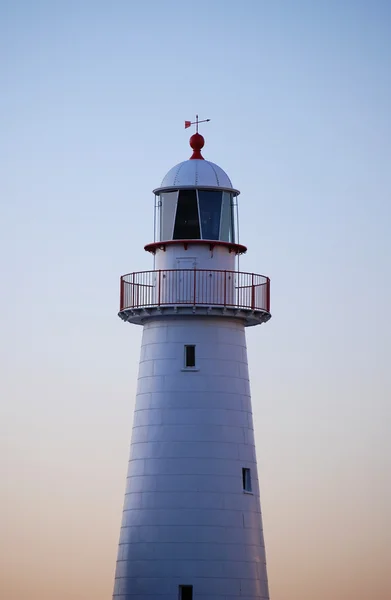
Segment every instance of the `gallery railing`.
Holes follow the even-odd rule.
[[[235,271],[227,271],[196,269],[174,269],[172,270],[159,270],[130,273],[121,277],[120,304],[120,310],[157,306],[198,305],[219,306],[242,309],[260,310],[270,312],[270,279],[262,275]]]

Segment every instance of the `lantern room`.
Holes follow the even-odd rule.
[[[200,151],[204,144],[204,138],[199,134],[194,134],[190,140],[190,144],[193,149],[193,155],[189,160],[181,162],[172,168],[163,179],[160,187],[154,190],[155,198],[155,242],[165,242],[173,240],[199,240],[218,241],[230,243],[238,243],[238,237],[237,198],[239,191],[233,188],[230,178],[218,165],[203,159]]]

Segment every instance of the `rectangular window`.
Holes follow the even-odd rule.
[[[219,240],[220,222],[221,212],[222,194],[221,192],[210,190],[199,190],[198,193],[201,227],[202,238],[209,240]]]
[[[200,229],[198,207],[196,192],[196,190],[181,190],[179,194],[176,213],[173,239],[200,239]]]
[[[195,345],[185,345],[185,366],[186,368],[190,368],[195,367]]]
[[[232,221],[232,194],[227,192],[223,192],[222,212],[221,216],[220,237],[221,240],[224,241],[232,242],[234,238],[232,231],[233,224]]]
[[[189,585],[180,585],[179,588],[179,600],[192,600],[193,598],[193,586]]]
[[[249,468],[242,468],[242,480],[243,490],[247,492],[252,492],[251,479],[251,472]]]
[[[160,207],[160,228],[158,241],[165,241],[172,240],[175,216],[177,205],[177,200],[178,192],[172,192],[162,193],[158,198],[158,207]]]

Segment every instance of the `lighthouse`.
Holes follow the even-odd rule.
[[[137,391],[125,496],[113,595],[114,600],[244,600],[269,598],[245,334],[246,328],[262,324],[270,319],[270,282],[267,276],[239,271],[237,258],[248,250],[239,242],[238,219],[238,190],[234,188],[228,175],[217,165],[203,158],[204,137],[197,132],[189,138],[193,156],[171,168],[155,192],[155,240],[144,247],[153,260],[153,270],[126,274],[120,280],[120,319],[143,327]]]

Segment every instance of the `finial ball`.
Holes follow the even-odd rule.
[[[205,142],[204,138],[201,134],[197,133],[196,133],[191,136],[189,141],[191,148],[195,151],[200,151],[204,146]]]
[[[203,160],[203,156],[201,154],[201,149],[203,148],[205,141],[203,136],[197,132],[191,136],[189,141],[190,145],[193,150],[193,155],[189,158],[192,159],[199,159]]]

